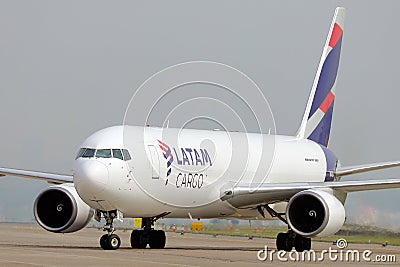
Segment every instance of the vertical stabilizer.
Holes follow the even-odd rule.
[[[345,9],[341,7],[337,7],[335,12],[317,71],[308,101],[301,125],[296,136],[299,138],[306,138],[314,141],[324,146],[328,146],[334,104],[336,83],[340,57],[345,15]]]

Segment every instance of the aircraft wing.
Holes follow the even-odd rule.
[[[297,183],[263,183],[258,185],[242,184],[235,185],[231,184],[225,185],[221,190],[220,199],[228,202],[235,207],[241,207],[252,206],[262,204],[266,204],[284,201],[288,201],[292,196],[301,191],[309,189],[332,189],[344,192],[356,192],[360,191],[384,189],[396,188],[400,188],[400,179],[381,179],[377,180],[359,180],[347,181],[325,182]]]
[[[21,177],[35,179],[46,181],[50,183],[56,184],[71,183],[73,182],[73,176],[71,175],[67,175],[48,173],[32,171],[23,170],[6,168],[0,168],[0,176],[5,176],[7,175]]]

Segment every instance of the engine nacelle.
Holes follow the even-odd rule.
[[[66,233],[78,231],[86,226],[93,216],[94,212],[86,203],[84,203],[78,195],[73,184],[65,184],[48,187],[39,194],[34,203],[34,216],[39,225],[48,231],[58,233]]]
[[[308,237],[316,236],[321,237],[335,234],[343,226],[345,219],[345,210],[343,204],[334,196],[326,191],[318,190],[305,190],[294,195],[290,200],[287,206],[286,213],[286,218],[291,229],[296,233],[303,236]]]

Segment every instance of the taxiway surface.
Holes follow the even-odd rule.
[[[120,249],[113,251],[104,251],[99,246],[99,239],[103,232],[94,228],[87,228],[72,234],[55,234],[48,232],[33,224],[0,223],[0,266],[273,266],[290,265],[294,266],[325,265],[345,266],[384,265],[399,265],[395,262],[389,263],[366,262],[362,260],[358,262],[331,261],[326,255],[324,262],[303,261],[295,262],[286,255],[288,262],[283,262],[278,259],[275,252],[272,263],[269,258],[265,261],[258,260],[257,255],[258,251],[268,246],[268,250],[275,249],[275,240],[258,238],[251,240],[245,237],[218,236],[214,237],[210,235],[167,233],[167,244],[165,249],[158,250],[150,249],[131,249],[129,242],[130,231],[118,231],[117,234],[121,237],[122,243]],[[349,244],[348,249],[358,249],[361,253],[367,249],[372,251],[371,259],[375,259],[375,255],[395,255],[397,262],[400,262],[399,247],[390,246],[384,248],[380,245],[358,244]],[[313,242],[313,248],[319,256],[322,250],[330,248],[337,249],[335,245],[319,242]]]

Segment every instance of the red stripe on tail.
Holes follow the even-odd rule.
[[[325,113],[327,112],[327,111],[331,105],[335,97],[334,94],[330,91],[327,96],[322,103],[319,108],[319,109]]]
[[[329,46],[333,48],[336,44],[342,35],[343,31],[340,26],[336,23],[335,22],[334,26],[329,43]]]

